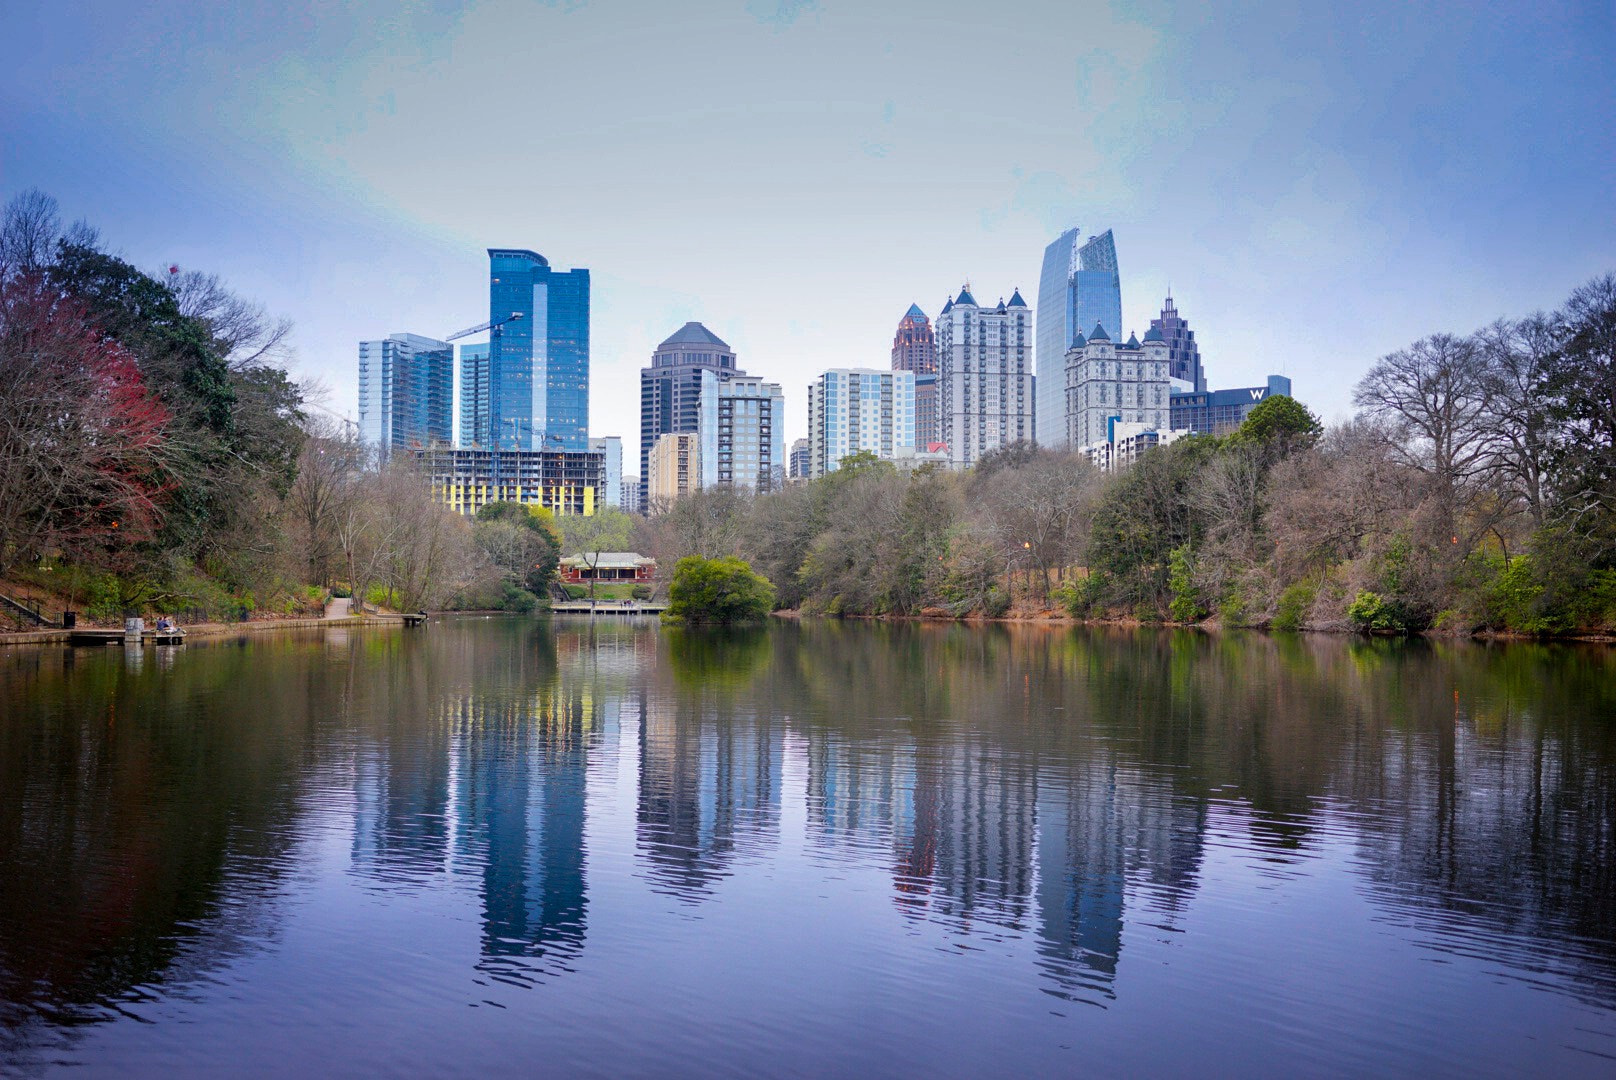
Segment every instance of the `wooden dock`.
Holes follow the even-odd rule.
[[[77,628],[64,632],[69,646],[125,646],[129,637],[124,631],[116,629]],[[184,643],[186,636],[183,630],[178,632],[146,630],[139,635],[140,645],[178,645]]]
[[[626,605],[620,601],[597,601],[593,606],[586,600],[580,601],[552,601],[551,613],[562,615],[619,616],[657,615],[665,611],[667,607],[666,603],[638,601]]]

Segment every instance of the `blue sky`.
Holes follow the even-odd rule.
[[[785,384],[793,438],[806,430],[806,384],[825,366],[886,366],[895,324],[912,300],[931,313],[968,278],[979,301],[1035,292],[1042,248],[1064,226],[1116,231],[1126,323],[1143,333],[1169,285],[1198,336],[1213,386],[1250,386],[1272,371],[1292,376],[1298,396],[1332,419],[1348,414],[1351,386],[1375,358],[1416,338],[1552,306],[1591,275],[1616,269],[1615,8],[1610,3],[1468,4],[846,3],[836,0],[503,3],[137,4],[13,1],[2,18],[10,44],[0,78],[0,197],[38,185],[135,263],[209,269],[296,323],[297,373],[322,380],[337,411],[354,408],[357,341],[401,330],[439,336],[487,318],[486,246],[522,246],[593,273],[592,429],[636,441],[639,372],[655,344],[687,319],[699,319],[737,348],[743,367]]]

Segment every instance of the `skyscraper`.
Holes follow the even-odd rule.
[[[866,451],[882,459],[891,460],[904,451],[913,452],[915,441],[914,375],[910,372],[863,369],[832,369],[809,386],[809,476],[816,478],[838,468],[843,457]]]
[[[937,355],[935,337],[929,319],[917,305],[911,304],[898,326],[891,354],[891,365],[893,370],[909,371],[918,374],[934,374],[937,369]]]
[[[544,257],[523,249],[490,249],[490,320],[504,323],[491,335],[489,367],[489,440],[503,449],[544,449],[546,445],[579,452],[588,450],[589,344],[589,270],[579,268],[566,272],[553,271]]]
[[[488,448],[490,439],[489,426],[490,395],[489,390],[489,359],[490,347],[488,342],[459,346],[460,419],[457,446],[461,448]]]
[[[737,375],[722,379],[717,371],[702,370],[698,430],[700,446],[700,487],[728,486],[750,492],[765,492],[779,489],[784,484],[784,401],[780,385],[759,378]]]
[[[1188,384],[1193,391],[1205,391],[1207,387],[1205,374],[1195,337],[1186,320],[1181,318],[1170,294],[1165,301],[1160,318],[1152,320],[1151,329],[1159,333],[1168,346],[1169,354],[1169,377]]]
[[[924,449],[928,444],[939,441],[937,417],[937,352],[935,336],[928,318],[918,305],[912,304],[898,326],[891,354],[892,369],[912,372],[916,375],[915,396],[916,420],[916,447]]]
[[[618,436],[593,437],[589,441],[589,452],[603,455],[604,483],[601,500],[604,505],[615,509],[619,507],[622,500],[621,492],[623,479],[622,474],[622,439]]]
[[[1122,327],[1121,318],[1120,280],[1116,250],[1111,229],[1090,238],[1077,249],[1077,262],[1072,274],[1075,326],[1080,329],[1091,327],[1097,323],[1119,338]]]
[[[394,450],[450,445],[453,433],[453,354],[451,346],[442,341],[402,332],[380,340],[359,343],[359,419],[361,439],[378,450],[383,459]]]
[[[1120,336],[1121,324],[1120,280],[1113,234],[1108,230],[1079,245],[1079,229],[1073,228],[1064,232],[1046,248],[1040,279],[1037,331],[1037,439],[1050,447],[1064,446],[1068,427],[1065,412],[1065,355],[1078,333],[1088,333],[1097,322],[1111,335]]]
[[[655,349],[652,366],[641,370],[641,503],[648,506],[652,475],[650,463],[651,449],[661,434],[694,432],[699,428],[702,379],[703,372],[711,371],[721,380],[745,374],[736,365],[736,355],[727,344],[699,322],[688,322]]]
[[[666,504],[699,489],[701,468],[700,437],[697,432],[670,432],[659,435],[647,454],[645,483],[647,492],[646,510],[658,510],[664,508]]]
[[[939,365],[939,424],[943,442],[947,442],[950,462],[957,466],[972,466],[983,454],[1011,443],[1034,438],[1035,381],[1032,313],[1016,290],[1008,304],[1001,299],[995,308],[979,308],[967,287],[944,305],[936,324]]]
[[[1065,379],[1067,398],[1067,444],[1075,449],[1085,448],[1109,438],[1114,424],[1137,424],[1152,429],[1166,429],[1170,418],[1170,382],[1168,374],[1168,350],[1158,330],[1148,331],[1143,344],[1131,335],[1125,344],[1117,345],[1098,323],[1087,337],[1079,333],[1067,355]]]
[[[942,442],[939,408],[938,376],[934,374],[916,374],[915,379],[916,417],[916,451],[925,451],[931,446]]]

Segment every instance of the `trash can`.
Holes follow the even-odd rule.
[[[76,611],[67,610],[63,612],[62,623],[64,629],[72,629],[76,628],[76,621],[77,615]]]

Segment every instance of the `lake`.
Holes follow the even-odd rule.
[[[0,648],[0,1074],[800,1076],[1209,1075],[1616,1076],[1616,651],[1598,646],[1461,643],[1059,627],[787,622],[747,631],[680,632],[648,622],[464,617],[407,630],[282,631],[147,650]]]

